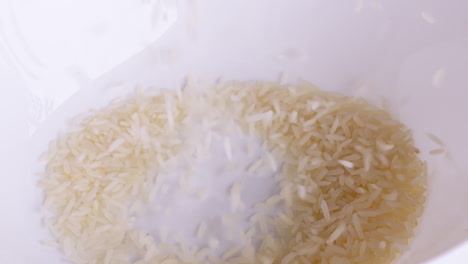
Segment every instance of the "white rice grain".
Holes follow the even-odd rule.
[[[272,169],[273,172],[276,172],[277,170],[277,164],[275,160],[275,159],[271,153],[267,153],[267,159],[271,169]]]
[[[359,256],[364,256],[365,250],[366,252],[367,245],[367,241],[363,240],[365,241],[362,241],[359,249]]]
[[[445,149],[443,148],[437,148],[439,149],[434,149],[430,151],[429,152],[430,155],[438,155],[444,153],[445,153]]]
[[[210,238],[208,241],[208,245],[211,249],[215,249],[219,247],[220,243],[219,240],[218,240],[214,238]]]
[[[205,235],[207,228],[207,226],[206,222],[202,221],[199,225],[197,232],[197,238],[199,239],[203,238],[204,234]]]
[[[274,113],[271,111],[267,111],[267,112],[256,114],[246,117],[246,121],[249,122],[253,123],[267,119],[271,118],[271,115]]]
[[[381,139],[377,139],[376,142],[377,148],[382,151],[388,151],[394,148],[394,144],[388,144],[386,143],[382,140]]]
[[[325,200],[322,200],[320,204],[320,206],[322,211],[323,217],[324,215],[325,220],[330,221],[331,219],[330,213],[326,202]]]
[[[354,168],[354,164],[352,162],[345,160],[338,160],[337,162],[343,166],[347,168],[351,168],[350,169]]]
[[[445,143],[438,137],[430,133],[428,133],[426,134],[429,139],[438,145],[442,147],[445,147]]]
[[[432,85],[437,88],[440,88],[443,84],[445,79],[446,71],[445,69],[439,69],[433,74],[432,81]]]
[[[243,204],[241,200],[241,186],[242,188],[241,182],[234,182],[236,183],[232,184],[230,191],[231,211],[234,212],[238,211],[239,210],[243,210]]]
[[[224,147],[226,156],[229,161],[233,160],[232,159],[232,149],[230,139],[227,137],[225,137],[224,140]]]
[[[228,260],[238,253],[241,249],[240,247],[234,247],[228,250],[223,254],[221,258],[224,260]]]
[[[364,6],[364,0],[356,0],[354,8],[354,12],[359,13],[361,12]]]
[[[364,233],[360,222],[359,217],[355,212],[352,216],[352,222],[357,233],[360,239],[363,239],[364,237]]]
[[[326,244],[330,245],[341,236],[346,229],[346,225],[345,222],[341,222],[338,226],[330,236],[327,240]]]
[[[288,264],[292,262],[292,259],[293,261],[296,257],[298,255],[294,252],[292,252],[287,255],[281,260],[281,264]]]

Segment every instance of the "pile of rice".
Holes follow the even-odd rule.
[[[39,183],[46,196],[44,206],[52,213],[45,221],[56,240],[44,243],[60,248],[68,260],[74,263],[160,263],[165,264],[188,263],[254,263],[271,264],[306,263],[335,264],[368,263],[388,263],[395,259],[408,245],[423,209],[426,189],[426,164],[420,160],[409,129],[382,110],[360,99],[324,92],[305,82],[289,85],[261,82],[219,82],[198,92],[192,87],[176,91],[161,91],[155,96],[142,96],[140,92],[128,99],[117,101],[103,109],[86,114],[77,119],[68,132],[51,143],[49,151],[43,157],[48,166]],[[174,157],[198,141],[182,135],[182,131],[190,131],[190,124],[214,122],[218,120],[231,120],[249,135],[261,137],[270,152],[263,158],[277,173],[281,191],[266,201],[264,205],[281,204],[282,210],[273,216],[259,212],[250,218],[254,227],[244,233],[242,248],[234,249],[221,257],[212,252],[210,247],[195,249],[180,248],[176,245],[164,245],[134,225],[134,215],[150,201],[161,188],[157,173]],[[239,186],[235,185],[229,192],[240,203]],[[230,158],[230,141],[225,141],[226,153]]]

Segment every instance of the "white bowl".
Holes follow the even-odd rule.
[[[6,181],[0,188],[0,207],[4,212],[0,218],[0,254],[11,263],[60,263],[54,252],[43,248],[38,242],[47,234],[40,225],[40,193],[35,186],[38,178],[31,175],[39,168],[36,159],[68,118],[89,108],[104,105],[116,96],[125,94],[137,83],[169,88],[179,86],[188,73],[198,79],[277,80],[280,73],[286,73],[289,80],[304,78],[324,89],[365,97],[380,105],[382,96],[389,100],[391,112],[412,128],[423,158],[428,160],[430,171],[428,200],[418,233],[407,253],[400,259],[398,263],[422,263],[468,240],[468,164],[464,159],[468,154],[468,124],[465,120],[468,113],[468,75],[466,71],[468,64],[467,1],[384,1],[374,0],[352,1],[284,0],[206,1],[152,1],[132,3],[127,0],[97,5],[90,1],[80,2],[80,9],[74,9],[73,3],[57,5],[57,1],[45,1],[55,5],[40,5],[40,12],[32,12],[27,1],[19,1],[4,10],[0,39],[0,48],[8,63],[0,63],[1,77],[0,120],[4,125],[0,133],[5,141],[0,152]],[[447,154],[431,157],[427,152],[439,147],[427,138],[426,133],[437,135],[445,142]],[[90,27],[84,27],[78,18],[89,9],[99,17],[87,17]],[[57,12],[61,15],[55,19],[72,17],[61,21],[39,18],[53,16]],[[64,32],[68,32],[69,37],[53,37]],[[52,6],[63,13],[49,10]],[[65,45],[68,39],[74,45]]]

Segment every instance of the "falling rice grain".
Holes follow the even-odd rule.
[[[428,133],[426,134],[429,139],[440,146],[443,146],[441,147],[445,146],[445,143],[438,137],[430,133]]]
[[[445,152],[445,149],[443,148],[437,148],[439,149],[434,149],[430,151],[429,152],[430,155],[436,155],[441,154]]]
[[[422,13],[421,11],[421,16],[423,20],[424,20],[428,23],[430,24],[434,24],[436,21],[436,20],[432,15],[425,11],[423,11]]]
[[[228,137],[225,137],[224,140],[224,147],[226,156],[229,161],[233,160],[232,159],[232,150],[230,140]]]
[[[435,87],[440,88],[442,85],[445,79],[446,71],[445,69],[439,69],[433,74],[432,81],[432,85]]]
[[[364,0],[356,0],[355,4],[354,11],[357,13],[361,12],[364,6]]]
[[[202,221],[199,225],[197,232],[197,238],[199,239],[203,238],[204,234],[205,234],[207,229],[207,225],[206,222]]]

